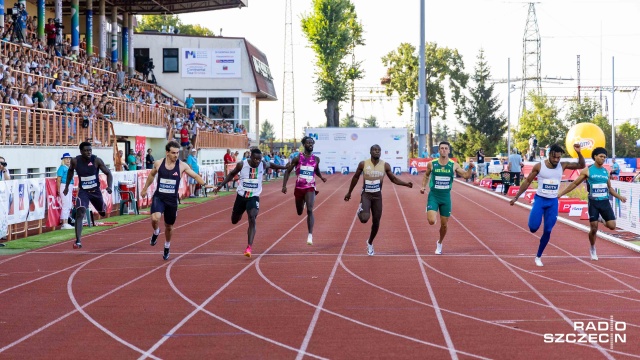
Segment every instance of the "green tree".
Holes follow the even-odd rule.
[[[458,133],[452,143],[454,151],[454,155],[464,158],[468,157],[472,157],[476,155],[477,150],[482,147],[484,149],[486,138],[482,133],[472,127],[468,126],[463,133]],[[494,155],[492,153],[485,152],[485,155],[490,156]]]
[[[500,105],[497,97],[493,95],[494,85],[490,82],[490,69],[485,59],[483,50],[481,49],[478,56],[474,74],[472,77],[474,85],[470,90],[470,96],[460,104],[460,112],[463,114],[460,120],[466,127],[470,127],[484,136],[482,143],[477,145],[477,148],[482,148],[488,156],[499,152],[499,147],[500,141],[503,137],[507,128],[507,122],[505,117],[498,113],[500,110]]]
[[[378,119],[374,116],[372,115],[367,118],[364,121],[363,127],[366,128],[378,128],[379,126],[377,120]]]
[[[435,125],[433,136],[434,136],[434,143],[439,143],[443,141],[449,141],[451,136],[450,132],[449,134],[450,129],[449,129],[447,124],[442,122],[443,121],[437,121]]]
[[[516,146],[523,154],[527,153],[529,148],[528,141],[532,133],[535,134],[538,141],[538,147],[546,146],[557,143],[563,146],[566,136],[567,128],[559,118],[559,110],[552,99],[543,94],[539,95],[532,91],[528,94],[532,108],[525,109],[519,123],[519,128],[514,137]]]
[[[446,110],[448,105],[446,97],[445,81],[448,81],[448,89],[451,93],[451,99],[457,108],[462,99],[461,92],[466,86],[469,77],[464,71],[464,65],[462,57],[456,49],[438,47],[436,42],[428,42],[425,47],[426,62],[425,66],[426,76],[426,91],[430,109],[430,119],[440,117],[445,121],[447,116]],[[404,104],[408,104],[413,112],[414,101],[418,97],[419,67],[419,54],[413,45],[406,43],[401,43],[397,49],[390,52],[382,58],[383,65],[387,68],[387,75],[383,80],[387,95],[391,96],[394,92],[398,94],[399,98],[398,114],[402,114]],[[429,124],[428,147],[432,149],[433,143],[432,120]]]
[[[178,30],[180,34],[199,36],[212,36],[215,34],[211,30],[200,25],[183,24],[177,15],[140,15],[138,19],[136,30],[140,32],[147,30],[155,30],[160,31],[164,25],[167,28],[171,26]]]
[[[345,117],[340,120],[339,127],[359,127],[358,123],[354,120],[354,118],[349,115],[346,115]]]
[[[266,120],[262,123],[259,137],[261,142],[267,141],[268,142],[273,142],[275,138],[275,131],[273,126],[269,121],[268,119],[264,119]]]
[[[339,127],[339,103],[345,100],[354,80],[362,78],[361,62],[347,63],[346,56],[354,52],[356,46],[364,45],[362,25],[358,21],[354,5],[348,0],[313,0],[313,11],[303,15],[301,20],[302,30],[316,55],[316,101],[326,101],[327,105],[325,112],[328,127]]]
[[[629,157],[636,158],[640,157],[640,149],[636,145],[636,141],[640,139],[640,131],[637,121],[628,121],[630,122],[625,122],[616,127],[616,132],[615,136],[616,140],[616,157]]]

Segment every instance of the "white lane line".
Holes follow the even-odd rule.
[[[441,331],[450,354],[451,359],[458,359],[457,353],[454,345],[446,325],[439,305],[437,299],[424,268],[422,265],[422,259],[410,227],[396,189],[397,188],[393,187],[396,198],[406,227],[421,271],[423,279],[428,291]]]

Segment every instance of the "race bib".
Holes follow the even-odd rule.
[[[98,186],[97,180],[95,175],[91,175],[93,176],[81,177],[80,180],[82,189],[92,189]]]
[[[559,185],[559,181],[554,179],[544,179],[542,183],[540,184],[541,186],[541,193],[547,195],[553,196],[558,194]]]
[[[604,183],[598,183],[600,184],[595,184],[591,185],[591,196],[595,198],[600,197],[608,197],[608,184]]]
[[[299,177],[308,181],[309,182],[313,180],[314,176],[314,167],[312,166],[301,166],[300,168]]]
[[[450,189],[451,181],[451,177],[445,176],[435,176],[435,181],[434,188],[437,189],[444,189],[442,190]]]
[[[168,193],[172,194],[175,193],[176,189],[176,180],[170,179],[165,179],[161,178],[159,182],[159,186],[158,191],[162,193]]]
[[[259,181],[259,179],[245,179],[242,185],[244,189],[251,191],[258,189]]]
[[[381,191],[381,182],[378,178],[378,180],[365,180],[365,189],[364,187],[365,192],[377,192]]]

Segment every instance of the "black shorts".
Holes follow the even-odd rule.
[[[47,45],[50,46],[55,46],[56,42],[56,39],[54,38],[47,38]]]
[[[588,207],[589,221],[591,222],[598,221],[600,215],[605,222],[611,221],[616,219],[614,212],[609,201],[610,200],[594,200],[588,199]]]
[[[242,215],[244,212],[254,208],[259,210],[259,196],[254,196],[247,198],[237,195],[232,211],[232,215]]]
[[[176,224],[175,223],[177,216],[178,205],[177,200],[170,201],[154,196],[153,195],[150,213],[162,213],[164,216],[164,220],[165,224],[170,225]]]
[[[79,190],[76,198],[75,205],[76,208],[80,208],[82,207],[86,209],[89,208],[89,204],[92,204],[99,214],[104,217],[106,214],[106,207],[100,190],[89,191]]]
[[[382,197],[381,192],[368,192],[362,191],[361,196],[361,200],[358,211],[358,214],[363,213],[367,214],[371,212],[373,218],[379,219],[381,216],[383,208],[382,203]]]

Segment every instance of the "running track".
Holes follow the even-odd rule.
[[[442,255],[433,255],[439,226],[428,226],[424,210],[427,196],[419,194],[420,177],[413,176],[414,190],[385,183],[382,225],[375,243],[376,256],[367,257],[365,243],[371,224],[361,225],[355,217],[359,195],[346,204],[343,199],[351,177],[334,175],[323,185],[316,200],[314,246],[306,246],[306,218],[296,216],[292,195],[280,193],[280,180],[265,186],[252,259],[241,256],[246,243],[246,216],[238,226],[229,223],[233,195],[180,210],[169,262],[161,260],[162,234],[156,247],[149,247],[150,225],[146,220],[84,237],[82,250],[73,251],[70,242],[0,259],[0,358],[172,359],[177,358],[221,359],[384,358],[388,359],[445,358],[640,359],[640,254],[602,240],[597,245],[600,262],[589,261],[587,234],[558,222],[543,258],[545,267],[537,268],[533,261],[539,238],[526,230],[528,211],[457,182],[452,193],[453,211]],[[571,321],[610,321],[611,317],[626,324],[626,343],[600,344],[544,343],[543,333],[575,334]]]

